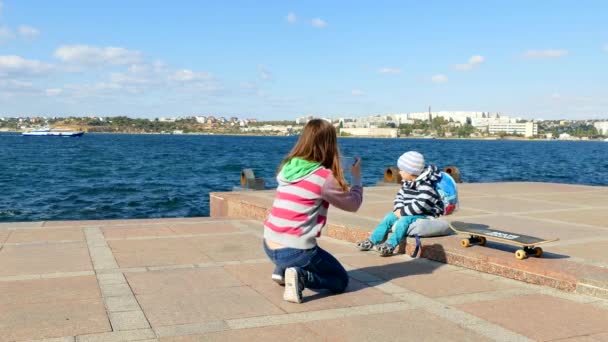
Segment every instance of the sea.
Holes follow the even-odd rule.
[[[0,222],[145,218],[209,216],[209,192],[230,191],[240,184],[240,175],[243,168],[253,168],[256,177],[264,177],[268,189],[275,188],[277,167],[296,141],[298,137],[256,137],[250,136],[89,134],[79,138],[51,137],[26,137],[13,133],[0,133]],[[343,156],[361,157],[364,186],[372,186],[381,181],[386,168],[395,164],[401,154],[410,150],[420,151],[428,162],[442,168],[453,165],[459,168],[463,181],[468,183],[489,182],[548,182],[608,186],[608,143],[599,141],[543,141],[339,138],[339,144]]]

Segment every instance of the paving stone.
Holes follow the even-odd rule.
[[[422,274],[391,280],[395,284],[432,298],[448,296],[471,293],[476,293],[490,291],[494,291],[507,288],[506,284],[486,280],[478,276],[460,273],[461,272],[437,272],[439,273]]]
[[[129,283],[135,294],[178,293],[195,293],[202,290],[226,287],[232,287],[242,285],[240,281],[221,267],[207,267],[209,268],[181,269],[130,274],[126,275]]]
[[[488,341],[490,340],[469,330],[464,329],[453,323],[422,310],[409,310],[386,314],[377,314],[319,321],[304,324],[311,330],[320,336],[319,340],[334,341],[381,341],[398,340],[402,338],[413,341]]]
[[[170,225],[170,230],[176,235],[196,235],[205,234],[228,233],[235,233],[240,231],[236,224],[232,222],[225,222],[221,223],[208,223],[186,224],[180,224],[182,225],[174,224]]]
[[[566,202],[573,203],[583,206],[608,206],[608,199],[606,192],[594,191],[592,192],[570,193],[559,193],[548,196],[545,194],[518,194],[517,197],[521,198],[541,200],[549,202],[560,203]]]
[[[308,289],[304,291],[305,300],[307,303],[306,307],[282,301],[283,287],[278,286],[275,282],[271,280],[271,276],[274,266],[268,262],[263,264],[255,264],[249,265],[245,264],[224,266],[225,269],[245,284],[250,286],[263,295],[276,305],[288,312],[293,312],[319,310],[335,307],[342,307],[390,302],[395,299],[378,290],[352,278],[346,293],[334,296],[325,291],[316,292]]]
[[[575,210],[565,210],[557,212],[526,214],[526,216],[531,217],[542,218],[580,224],[585,224],[604,228],[608,228],[608,215],[606,214],[606,210],[590,209],[577,209]]]
[[[44,244],[38,245],[4,246],[0,254],[0,276],[8,276],[34,274],[39,274],[65,272],[88,271],[93,270],[86,245],[81,243]]]
[[[262,246],[262,239],[248,234],[236,235],[228,237],[220,236],[208,236],[191,238],[192,243],[194,244],[213,261],[230,261],[254,259],[263,258],[267,258]]]
[[[339,258],[341,261],[354,267],[354,271],[363,272],[388,280],[393,280],[426,274],[451,272],[460,270],[460,268],[435,262],[430,262],[424,259],[412,259],[408,257],[381,257],[374,252],[362,252],[360,256],[351,256]]]
[[[171,239],[131,240],[122,240],[108,241],[116,260],[121,268],[130,267],[153,266],[188,264],[193,264],[211,261],[210,258],[202,251],[194,245],[191,238],[173,238]]]
[[[497,183],[463,183],[459,184],[459,193],[476,192],[474,193],[489,195],[501,195],[518,196],[521,194],[545,194],[546,197],[558,193],[574,193],[584,191],[596,191],[601,188],[591,186],[573,185],[569,184],[549,183],[525,182],[499,182]]]
[[[32,341],[35,342],[73,342],[75,341],[75,337],[71,336],[67,337],[52,338]]]
[[[181,325],[163,326],[155,328],[155,332],[158,337],[164,337],[201,334],[225,330],[228,328],[224,321],[211,321],[209,322],[201,323],[183,324]]]
[[[9,235],[14,231],[4,230],[0,229],[0,247],[2,247],[2,246],[9,237]]]
[[[128,296],[133,295],[132,291],[128,284],[124,283],[126,284],[100,284],[100,287],[103,297],[113,297]]]
[[[227,341],[236,342],[240,341],[244,342],[255,341],[278,341],[285,340],[302,342],[309,341],[311,342],[320,340],[320,336],[314,333],[303,324],[289,324],[289,325],[247,329],[232,330],[208,333],[203,335],[182,336],[161,338],[161,342],[184,342],[207,341]]]
[[[274,326],[299,323],[320,321],[324,320],[357,316],[362,316],[381,313],[388,314],[399,311],[407,310],[412,308],[412,306],[399,302],[394,303],[376,304],[344,308],[336,308],[317,311],[308,311],[296,313],[291,313],[279,315],[251,317],[227,320],[226,322],[231,329],[244,329],[262,327]]]
[[[529,295],[512,298],[459,305],[455,306],[464,311],[536,340],[552,340],[584,335],[598,334],[608,332],[608,311],[558,298],[542,295]]]
[[[608,253],[605,251],[608,251],[608,239],[603,241],[591,242],[586,242],[578,244],[572,244],[565,246],[559,246],[551,247],[550,251],[556,253],[565,255],[579,257],[591,261],[604,263],[608,265]]]
[[[116,312],[131,311],[140,310],[139,304],[137,302],[134,296],[107,297],[104,299],[108,312]]]
[[[169,229],[167,225],[143,225],[145,226],[129,227],[110,227],[102,229],[103,235],[106,239],[122,239],[138,237],[158,237],[174,235],[174,232]]]
[[[89,249],[90,255],[92,259],[95,270],[104,269],[114,269],[118,268],[118,266],[110,248],[106,247],[90,247]]]
[[[280,314],[284,312],[272,304],[255,291],[247,287],[228,287],[202,290],[195,293],[180,292],[176,293],[164,292],[146,295],[137,295],[137,299],[147,318],[154,328],[162,326],[195,323],[200,323],[235,318]]]
[[[148,339],[154,339],[156,334],[150,329],[137,329],[139,330],[122,331],[97,334],[82,335],[76,337],[76,342],[112,342],[135,341],[142,341]]]
[[[99,274],[98,273],[97,278],[100,284],[110,285],[113,284],[121,284],[126,283],[126,279],[122,273],[110,273],[108,274]]]
[[[149,324],[147,320],[142,311],[138,310],[134,311],[114,312],[109,313],[110,322],[114,331],[120,331],[150,328]]]
[[[503,196],[499,196],[487,198],[468,198],[460,196],[459,201],[460,206],[464,209],[469,209],[480,210],[495,213],[514,213],[534,211],[552,210],[561,209],[572,209],[577,207],[574,205],[570,205],[569,202],[555,203],[549,203],[533,200],[508,198]]]
[[[84,241],[84,235],[81,229],[77,228],[70,229],[52,229],[18,230],[13,231],[10,237],[5,243],[23,243],[46,242],[69,241]]]
[[[74,301],[48,302],[23,304],[24,303],[0,304],[0,336],[6,340],[25,340],[51,338],[84,334],[106,332],[111,330],[105,311],[104,306],[100,298]]]
[[[20,304],[70,301],[84,299],[92,299],[101,297],[95,276],[83,276],[79,277],[74,277],[45,279],[27,280],[7,282],[0,282],[0,305],[5,304]]]

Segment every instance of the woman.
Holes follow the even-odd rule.
[[[270,213],[264,224],[264,248],[268,256],[276,266],[272,279],[285,286],[284,300],[301,304],[303,288],[318,289],[327,289],[334,293],[343,293],[348,284],[348,275],[340,263],[330,254],[317,245],[317,238],[321,236],[321,232],[327,221],[327,212],[330,204],[340,209],[356,213],[362,202],[363,189],[361,185],[360,162],[358,158],[351,169],[352,179],[352,188],[347,186],[340,161],[335,128],[325,120],[316,119],[308,122],[295,146],[279,166],[277,194]]]

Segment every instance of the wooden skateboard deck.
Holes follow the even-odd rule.
[[[485,245],[487,239],[522,247],[523,249],[517,250],[515,254],[517,259],[524,259],[530,255],[538,257],[542,256],[543,251],[538,245],[556,241],[560,239],[544,239],[532,236],[525,235],[493,229],[486,225],[461,222],[457,221],[450,223],[450,228],[459,234],[470,235],[468,239],[461,240],[462,247],[468,247],[474,244]]]

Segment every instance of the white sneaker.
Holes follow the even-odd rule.
[[[285,281],[283,276],[279,274],[275,274],[273,273],[271,278],[272,278],[273,281],[282,286],[286,285],[285,284]]]
[[[300,289],[300,284],[299,275],[296,268],[287,268],[285,272],[285,288],[283,298],[286,301],[296,303],[302,303],[302,289]]]

